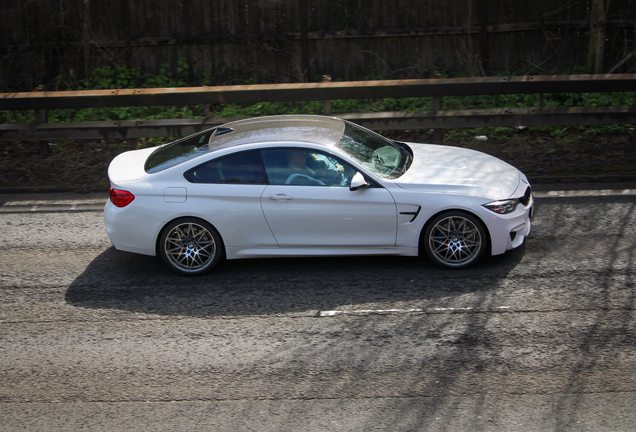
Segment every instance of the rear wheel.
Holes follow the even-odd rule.
[[[222,242],[219,234],[211,225],[204,221],[193,218],[184,218],[172,222],[166,226],[161,235],[159,245],[160,256],[167,265],[174,271],[180,274],[191,276],[201,275],[209,272],[217,265],[222,255]]]
[[[435,217],[428,226],[425,232],[424,240],[426,253],[436,264],[446,268],[460,269],[469,267],[477,262],[484,255],[487,245],[486,232],[482,222],[470,214],[457,211],[443,213]]]

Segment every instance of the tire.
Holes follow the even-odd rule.
[[[485,227],[482,222],[470,214],[458,211],[450,211],[438,215],[432,219],[425,230],[424,245],[428,256],[434,263],[444,268],[459,269],[470,267],[481,259],[485,252],[488,244]]]
[[[217,231],[208,223],[202,220],[194,218],[182,218],[169,223],[162,232],[159,242],[159,253],[164,262],[176,273],[189,276],[198,276],[210,272],[219,262],[223,254],[222,240]]]

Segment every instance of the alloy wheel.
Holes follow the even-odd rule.
[[[177,270],[184,273],[199,273],[204,271],[215,262],[215,258],[217,254],[217,243],[213,234],[205,227],[200,224],[191,222],[181,223],[169,229],[163,242],[163,251],[168,262],[171,265]]]
[[[452,267],[463,267],[468,265],[480,257],[483,252],[483,247],[484,237],[476,222],[463,215],[448,215],[435,222],[429,232],[427,250],[430,256],[443,266]]]

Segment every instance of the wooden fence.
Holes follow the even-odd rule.
[[[29,91],[43,84],[64,86],[90,74],[100,65],[128,64],[144,73],[159,74],[164,64],[170,65],[167,69],[190,84],[227,85],[260,82],[277,83],[321,80],[323,74],[344,80],[433,77],[446,71],[465,72],[480,77],[488,70],[527,74],[541,74],[587,64],[590,40],[591,5],[604,0],[403,0],[179,0],[22,0],[1,2],[0,11],[3,23],[0,27],[0,88]],[[611,0],[602,20],[594,25],[602,27],[603,71],[630,72],[636,68],[635,42],[636,0]],[[178,71],[178,59],[186,59]]]

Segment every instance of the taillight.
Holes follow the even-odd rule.
[[[127,191],[115,189],[110,188],[109,192],[109,196],[110,200],[115,206],[120,207],[124,207],[131,203],[135,198],[133,194]]]

